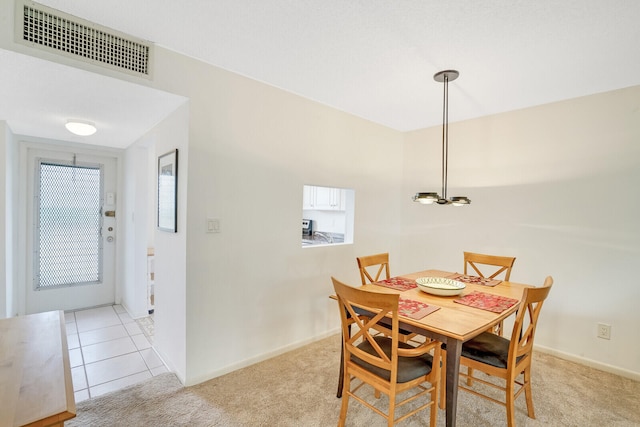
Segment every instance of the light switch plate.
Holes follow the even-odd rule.
[[[220,223],[219,219],[209,218],[207,218],[207,233],[219,233],[220,231]]]

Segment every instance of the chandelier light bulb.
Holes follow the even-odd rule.
[[[436,202],[440,199],[440,197],[437,193],[429,192],[425,193],[416,193],[414,197],[413,198],[414,201],[423,204],[432,204]]]

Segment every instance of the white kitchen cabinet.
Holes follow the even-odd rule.
[[[313,208],[314,201],[313,197],[314,189],[315,187],[307,185],[304,185],[303,190],[303,209],[307,210],[311,210],[315,208]]]
[[[338,188],[311,186],[306,186],[305,184],[303,192],[303,209],[316,210],[328,210],[341,211],[345,209],[345,193],[343,189]]]

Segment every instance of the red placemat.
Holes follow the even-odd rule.
[[[418,301],[401,298],[399,298],[399,314],[414,319],[418,320],[438,310],[440,307],[428,304]]]
[[[502,282],[500,280],[484,278],[477,276],[467,275],[457,273],[447,277],[461,282],[468,283],[473,283],[486,286],[495,286]]]
[[[390,288],[398,290],[403,291],[409,290],[417,287],[415,280],[407,279],[400,277],[395,277],[377,282],[375,282],[373,284]]]
[[[454,300],[454,302],[481,309],[497,313],[500,313],[518,303],[517,299],[510,298],[486,293],[478,291],[474,291],[462,297]]]

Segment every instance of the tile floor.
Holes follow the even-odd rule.
[[[137,323],[120,304],[70,312],[65,312],[65,317],[71,368],[76,403],[88,399],[125,387],[168,371],[165,365],[155,352],[149,340]]]

